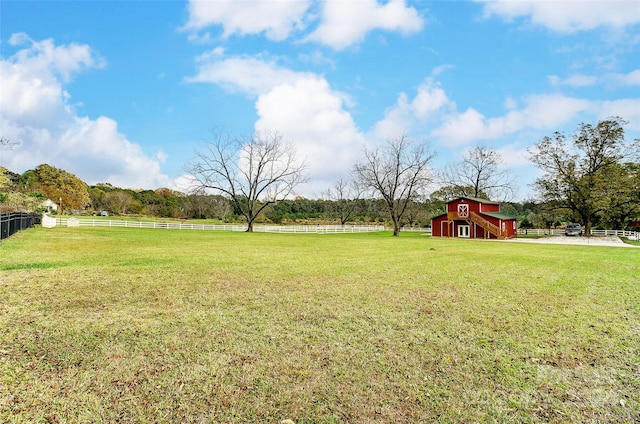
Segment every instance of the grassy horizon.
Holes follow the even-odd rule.
[[[495,241],[440,239],[413,234],[300,235],[102,228],[38,229],[23,231],[0,244],[0,422],[278,422],[288,418],[297,423],[434,422],[633,422],[640,419],[640,253],[635,249],[583,246],[516,244]]]

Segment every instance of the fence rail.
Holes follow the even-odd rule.
[[[192,230],[225,231],[243,232],[247,230],[247,225],[227,224],[199,224],[176,222],[154,222],[118,220],[108,220],[84,218],[55,218],[44,214],[41,224],[45,227],[59,226],[64,227],[103,227],[132,228]],[[381,225],[307,225],[289,226],[267,225],[254,225],[254,232],[288,233],[297,234],[330,234],[353,233],[379,232],[389,230]],[[640,232],[616,230],[592,230],[590,235],[597,236],[611,235],[640,240]],[[564,229],[518,229],[518,235],[534,235],[539,236],[564,235]],[[431,228],[427,227],[418,228],[402,227],[401,232],[419,232],[431,235]]]
[[[354,233],[379,232],[384,231],[384,226],[361,226],[347,225],[343,226],[339,225],[303,225],[299,226],[254,226],[254,232],[286,233],[305,234],[331,234]]]
[[[431,233],[431,227],[401,227],[400,231],[403,232],[416,232],[425,233],[430,235]],[[393,231],[393,227],[389,227],[388,230]]]
[[[5,239],[16,233],[16,232],[30,228],[37,224],[41,224],[41,215],[37,213],[11,212],[9,213],[0,213],[0,240]]]
[[[640,239],[640,232],[619,230],[599,230],[591,229],[591,236],[612,236],[625,237],[635,239]],[[518,235],[534,235],[538,236],[553,235],[564,235],[564,229],[518,229]]]
[[[102,220],[78,218],[53,218],[45,215],[43,222],[43,226],[48,227],[60,226],[61,227],[105,227],[128,228],[163,229],[172,230],[197,230],[220,231],[235,231],[239,232],[246,231],[247,225],[227,224],[198,224],[175,222],[152,222],[117,220]],[[288,233],[305,234],[329,234],[374,232],[385,231],[383,226],[324,225],[294,226],[255,225],[254,232]]]

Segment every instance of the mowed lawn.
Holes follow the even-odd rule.
[[[640,249],[438,239],[415,234],[307,235],[101,228],[39,229],[24,231],[0,243],[0,422],[251,423],[276,423],[289,418],[295,423],[534,422],[637,422],[640,418]]]

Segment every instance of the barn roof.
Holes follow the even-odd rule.
[[[445,203],[449,203],[460,199],[465,199],[481,203],[488,204],[492,204],[499,205],[499,202],[491,201],[487,199],[478,198],[467,196],[460,196],[458,197],[450,200]]]
[[[517,217],[513,215],[508,214],[499,212],[481,212],[482,215],[485,215],[500,219],[516,219]]]

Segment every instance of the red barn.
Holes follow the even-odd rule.
[[[517,236],[516,217],[500,212],[500,203],[469,197],[460,197],[446,203],[446,213],[432,219],[432,237],[450,237],[492,239],[503,239]]]

